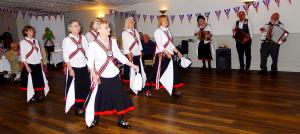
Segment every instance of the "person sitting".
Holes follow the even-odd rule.
[[[156,43],[151,40],[150,39],[149,35],[145,34],[144,34],[142,38],[143,42],[142,40],[143,54],[144,54],[143,56],[143,60],[146,60],[153,59],[155,51],[156,45]]]
[[[14,80],[13,81],[19,80],[21,75],[20,66],[21,65],[20,62],[19,57],[20,55],[19,46],[18,44],[13,42],[14,43],[11,43],[10,47],[12,48],[6,52],[5,55],[5,56],[8,60],[10,65],[12,77],[10,77]]]

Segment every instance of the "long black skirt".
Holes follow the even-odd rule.
[[[32,70],[31,75],[32,77],[33,87],[35,91],[43,91],[45,86],[44,83],[43,74],[41,66],[41,64],[28,64],[28,65],[31,69]],[[21,77],[21,85],[20,90],[22,90],[27,91],[28,77],[28,73],[25,66],[23,68],[22,66]]]
[[[124,65],[124,71],[122,79],[123,84],[124,83],[129,83],[130,81],[130,67],[128,65]],[[134,56],[133,59],[133,64],[139,66],[139,73],[141,73],[140,57],[141,56]]]
[[[154,62],[152,71],[149,78],[147,80],[146,85],[145,83],[146,89],[146,90],[150,90],[151,88],[156,86],[156,78],[158,69],[159,61],[159,54],[156,54],[155,58],[155,62]],[[184,84],[180,76],[180,72],[179,68],[178,63],[175,62],[174,57],[173,60],[173,67],[174,73],[173,84],[173,88],[179,88],[183,86],[184,86]],[[160,76],[164,75],[163,74],[166,70],[168,66],[171,61],[167,56],[163,55],[162,59],[161,64]],[[162,89],[164,88],[160,82],[159,84],[159,88]]]
[[[95,115],[111,115],[113,114],[122,115],[126,113],[135,109],[136,108],[133,104],[133,103],[127,94],[123,89],[121,81],[118,75],[112,78],[100,78],[101,82],[102,83],[98,86],[98,90],[96,95],[95,104]]]
[[[90,79],[88,69],[86,66],[81,68],[76,68],[72,67],[73,71],[74,69],[75,77],[74,83],[75,89],[75,103],[84,103],[90,91]],[[68,76],[67,82],[65,86],[66,86],[65,90],[65,100],[67,95],[67,94],[72,81],[74,77]]]
[[[208,61],[212,60],[211,49],[211,45],[210,43],[206,43],[205,45],[204,41],[200,41],[200,43],[198,45],[198,59],[201,60]]]

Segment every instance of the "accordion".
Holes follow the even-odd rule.
[[[235,28],[235,32],[233,37],[238,41],[242,43],[242,44],[246,44],[250,39],[250,35],[244,32],[239,28]]]
[[[273,29],[270,24],[266,25],[263,27],[267,30],[266,31],[262,33],[262,38],[260,39],[264,41],[266,40],[271,41],[279,45],[280,45],[286,42],[287,38],[288,38],[289,32],[281,27],[277,25],[273,25]],[[269,29],[272,28],[271,30]],[[268,36],[269,35],[271,36]]]

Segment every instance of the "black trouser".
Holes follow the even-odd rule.
[[[54,46],[45,46],[46,52],[47,50],[48,58],[49,63],[50,61],[51,52],[54,52]]]
[[[240,65],[240,69],[244,69],[245,67],[244,58],[244,54],[246,58],[246,68],[247,70],[250,69],[251,61],[251,47],[252,41],[250,38],[250,41],[248,43],[244,44],[240,43],[242,42],[236,41],[236,46],[239,58]]]
[[[267,42],[263,42],[261,45],[261,51],[260,49],[261,55],[261,62],[260,66],[262,71],[267,71],[267,59],[269,55],[271,56],[272,60],[271,71],[277,71],[278,57],[279,53],[280,45],[276,44],[277,43]]]

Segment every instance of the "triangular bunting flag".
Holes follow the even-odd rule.
[[[144,24],[146,22],[147,16],[148,15],[143,15]]]
[[[39,15],[37,14],[35,14],[36,21],[37,20],[38,20]]]
[[[44,22],[45,16],[45,14],[42,14],[42,18]]]
[[[264,5],[266,6],[267,10],[269,10],[270,0],[263,0]]]
[[[61,14],[59,15],[61,19],[62,20],[63,20],[63,16],[65,15]]]
[[[254,7],[257,13],[258,13],[259,5],[260,3],[258,1],[253,3],[253,7]]]
[[[152,24],[154,17],[154,15],[150,15],[149,18],[150,16],[150,20],[151,24]]]
[[[274,0],[276,3],[279,9],[280,5],[280,0]]]
[[[230,13],[230,8],[226,9],[224,9],[224,11],[226,15],[227,19],[229,19]]]
[[[250,5],[243,5],[243,8],[247,15],[248,15]]]
[[[171,20],[172,24],[173,24],[176,16],[174,15],[170,15]]]
[[[199,13],[196,13],[197,14],[195,14],[197,18],[199,16],[203,14]]]
[[[216,10],[215,13],[219,21],[221,13],[223,11],[219,10]]]
[[[24,11],[21,12],[23,19],[25,19],[26,12]]]
[[[180,20],[181,24],[183,21],[184,15],[179,15]]]
[[[191,22],[191,20],[193,15],[191,14],[187,14],[188,20],[190,24]]]
[[[141,14],[140,16],[140,14],[136,14],[137,21],[139,22]]]
[[[238,14],[240,10],[240,6],[236,7],[233,8],[233,9],[236,15],[238,15]]]
[[[28,13],[28,14],[30,21],[33,15],[33,13]]]
[[[206,12],[204,13],[206,18],[207,18],[207,22],[208,21],[210,16],[210,12]]]

